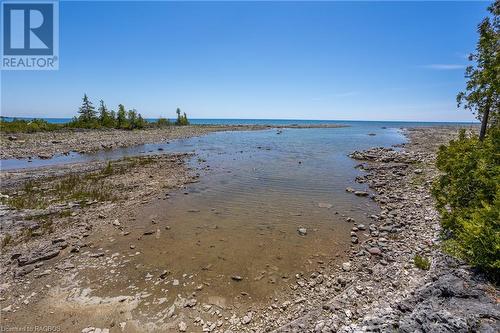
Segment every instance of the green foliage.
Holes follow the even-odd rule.
[[[112,161],[108,161],[107,165],[106,166],[101,172],[102,175],[107,176],[112,175],[113,173],[113,168],[111,162]]]
[[[492,205],[484,203],[482,207],[472,211],[468,217],[459,217],[458,222],[460,226],[460,230],[455,233],[454,237],[450,238],[445,244],[445,248],[448,252],[464,259],[474,265],[482,268],[490,272],[497,281],[499,280],[500,260],[500,200],[498,196]]]
[[[97,120],[96,116],[96,112],[94,107],[92,103],[86,94],[84,94],[82,105],[79,109],[78,113],[80,114],[78,118],[78,120],[82,123],[92,123]]]
[[[414,257],[414,263],[417,268],[424,270],[429,270],[431,265],[430,260],[425,257],[424,257],[417,254]]]
[[[127,119],[128,129],[141,129],[145,127],[146,123],[140,114],[138,114],[136,110],[134,109],[128,111],[127,115]]]
[[[476,135],[468,137],[463,129],[460,133],[459,138],[440,148],[437,159],[437,167],[443,173],[434,184],[433,191],[442,220],[442,225],[447,237],[445,241],[445,247],[449,252],[490,273],[497,279],[499,275],[500,261],[500,203],[500,129],[498,126],[490,129],[484,141],[480,141]]]
[[[161,117],[153,124],[157,127],[167,127],[172,125],[169,119],[166,119]]]
[[[103,100],[100,100],[97,112],[88,96],[84,93],[83,101],[81,106],[78,111],[79,115],[66,124],[52,124],[42,119],[24,120],[15,119],[11,121],[6,121],[3,116],[0,119],[0,131],[6,133],[52,131],[60,129],[75,128],[95,129],[104,128],[109,128],[129,130],[140,129],[151,127],[165,127],[173,125],[168,119],[160,118],[155,122],[148,123],[136,109],[127,110],[123,104],[118,104],[118,111],[109,111]],[[189,125],[189,121],[187,117],[186,113],[181,114],[179,107],[177,110],[177,118],[175,125],[182,126]]]
[[[32,209],[45,208],[46,204],[39,195],[39,191],[37,187],[33,181],[28,180],[24,185],[22,190],[16,196],[12,196],[6,201],[10,206],[17,209],[31,208]]]
[[[180,126],[184,126],[189,125],[189,121],[185,112],[181,116],[181,111],[178,107],[176,111],[177,115],[176,125]]]
[[[0,120],[0,131],[6,133],[17,133],[22,132],[27,133],[31,133],[43,131],[52,131],[60,129],[65,126],[62,124],[51,124],[44,120],[40,119],[27,120],[15,119],[15,118],[11,121],[7,121],[2,117]]]
[[[127,116],[124,105],[123,104],[119,104],[118,108],[116,124],[117,128],[119,128],[123,129],[128,128]]]
[[[468,59],[474,63],[466,68],[465,77],[468,79],[465,92],[460,92],[457,96],[457,100],[458,106],[462,105],[467,109],[475,113],[479,120],[483,120],[484,116],[487,121],[489,116],[491,125],[495,126],[499,123],[500,91],[500,1],[497,0],[488,8],[493,17],[486,17],[478,26],[479,39],[476,46],[476,52],[470,55]]]
[[[58,180],[53,180],[42,183],[36,183],[30,180],[25,183],[20,191],[11,194],[10,197],[1,202],[17,209],[43,209],[53,204],[71,201],[79,201],[83,203],[94,200],[101,201],[115,201],[117,197],[113,193],[112,189],[104,180],[107,176],[112,176],[115,172],[110,163],[104,169],[99,172],[92,173],[84,175],[76,174],[72,174],[65,176]]]
[[[109,112],[103,100],[100,100],[100,105],[98,109],[99,113],[99,121],[101,126],[108,128],[113,128],[116,126],[116,122],[115,115],[113,111]]]
[[[111,187],[97,181],[100,178],[89,177],[85,178],[77,174],[73,174],[68,176],[59,182],[54,188],[56,198],[60,201],[73,200],[82,202],[95,200],[100,202],[109,201],[113,201],[117,198],[113,194]]]

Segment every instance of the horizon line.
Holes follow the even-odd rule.
[[[481,123],[477,120],[468,121],[448,120],[435,120],[431,121],[427,120],[375,120],[349,119],[316,119],[294,118],[188,118],[194,120],[263,120],[278,121],[276,120],[295,121],[323,121],[336,122],[334,121],[343,122],[407,122],[416,122],[439,123],[452,123],[477,124]],[[0,115],[0,117],[4,118],[21,119],[73,119],[73,117],[39,117],[17,116],[10,116]],[[145,117],[146,120],[151,119],[158,119],[164,117]],[[175,119],[175,117],[173,118],[166,117],[165,119]]]

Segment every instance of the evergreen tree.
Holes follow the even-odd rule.
[[[98,108],[100,124],[105,127],[110,128],[114,127],[115,126],[114,121],[111,114],[108,110],[103,100],[100,100],[100,104]]]
[[[111,110],[110,113],[110,117],[113,121],[113,126],[116,127],[116,112],[113,110]]]
[[[141,114],[139,113],[137,117],[137,128],[141,129],[145,127],[147,124],[147,123],[143,118]]]
[[[467,66],[465,77],[468,79],[465,92],[460,92],[457,96],[458,107],[463,104],[465,108],[475,113],[477,117],[481,120],[481,129],[479,139],[483,141],[486,133],[490,119],[493,126],[499,126],[500,90],[500,1],[497,0],[488,8],[493,18],[487,17],[478,25],[479,39],[476,48],[476,52],[469,56],[469,61],[474,61],[474,65]]]
[[[136,128],[137,124],[137,111],[134,109],[130,110],[129,109],[127,116],[129,127],[131,129],[132,129]]]
[[[181,116],[181,111],[178,107],[176,111],[177,115],[176,125],[180,126],[189,125],[189,121],[188,121],[186,113],[183,113]]]
[[[179,125],[180,125],[181,117],[181,112],[180,108],[177,108],[176,110],[177,116],[177,120],[176,124]]]
[[[123,104],[119,104],[118,108],[116,124],[117,128],[127,128],[128,124],[127,123],[127,117],[124,105]]]
[[[84,94],[82,105],[79,109],[79,115],[80,113],[79,119],[82,123],[87,124],[91,123],[92,121],[96,120],[96,112],[94,107],[92,103],[86,94]]]

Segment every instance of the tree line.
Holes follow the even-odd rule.
[[[161,127],[174,125],[181,126],[189,125],[189,121],[185,112],[181,114],[181,110],[177,107],[177,119],[173,124],[169,119],[161,118],[154,122],[147,122],[136,109],[127,110],[123,104],[119,104],[116,112],[113,110],[109,110],[104,101],[100,100],[97,110],[86,94],[85,93],[82,99],[82,104],[78,110],[79,116],[74,118],[69,124],[70,127],[85,128],[105,128],[126,129],[130,130],[137,129],[141,129],[147,127]]]
[[[443,229],[444,249],[449,253],[484,271],[496,282],[500,282],[500,116],[499,112],[500,104],[500,1],[496,0],[488,9],[490,13],[478,26],[479,39],[476,45],[476,51],[469,56],[469,60],[473,62],[465,71],[466,89],[457,95],[458,106],[463,106],[474,113],[481,122],[479,134],[462,131],[457,139],[441,147],[438,153],[436,164],[441,173],[433,187],[433,192],[441,218],[441,224]]]
[[[30,119],[32,120],[18,119],[8,120],[0,116],[0,132],[8,133],[27,132],[27,133],[53,131],[68,128],[85,128],[89,129],[106,128],[129,130],[158,127],[179,126],[185,126],[190,124],[186,113],[177,108],[177,119],[174,121],[161,117],[155,121],[146,121],[136,109],[127,110],[123,104],[119,104],[117,111],[109,109],[103,100],[100,100],[97,110],[86,94],[84,94],[81,105],[78,110],[78,116],[76,116],[68,123],[50,123],[44,119]]]

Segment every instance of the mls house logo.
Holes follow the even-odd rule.
[[[2,70],[53,70],[58,69],[58,36],[58,3],[55,1],[36,1],[2,1],[1,6],[2,11],[1,15],[2,19]]]

